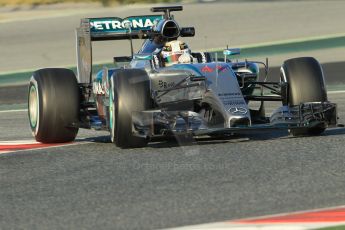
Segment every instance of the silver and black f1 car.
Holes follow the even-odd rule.
[[[152,137],[168,135],[226,135],[245,131],[271,129],[288,129],[292,135],[319,135],[328,127],[336,125],[337,121],[336,105],[328,101],[322,69],[318,61],[311,57],[305,57],[289,59],[282,64],[280,82],[267,82],[267,64],[259,62],[232,62],[230,56],[240,53],[239,49],[225,49],[222,57],[215,57],[206,52],[191,53],[190,63],[177,63],[167,66],[161,53],[165,43],[177,40],[180,37],[193,37],[195,33],[194,27],[180,27],[171,14],[172,11],[182,11],[181,6],[151,8],[152,12],[163,12],[163,15],[154,15],[134,16],[123,19],[114,17],[82,19],[80,27],[76,32],[77,40],[78,70],[77,78],[71,70],[54,68],[37,70],[33,73],[29,87],[28,111],[31,129],[37,141],[46,143],[55,142],[68,142],[74,140],[79,128],[83,128],[109,131],[112,142],[123,148],[141,147],[146,146]],[[118,62],[128,61],[127,65],[115,68],[105,68],[93,76],[92,71],[92,42],[106,40],[123,40],[144,39],[141,49],[135,54],[131,45],[132,57],[114,57],[115,67]],[[266,115],[264,109],[264,101],[281,101],[281,106],[274,111],[270,117]],[[265,80],[259,82],[259,68],[261,64],[266,72]],[[255,110],[249,107],[249,101],[261,101],[261,107]],[[264,89],[268,89],[271,94],[264,94]]]

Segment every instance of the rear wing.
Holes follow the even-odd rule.
[[[76,29],[77,64],[78,78],[78,83],[90,83],[92,79],[92,47],[91,42],[94,41],[115,40],[138,39],[143,39],[148,38],[148,34],[151,30],[156,21],[163,19],[163,15],[145,15],[141,16],[131,16],[123,19],[117,17],[95,18],[89,18],[81,19],[80,27]]]

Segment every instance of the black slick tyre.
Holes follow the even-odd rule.
[[[287,100],[288,106],[294,106],[309,102],[327,102],[327,94],[325,86],[323,72],[321,66],[315,58],[311,57],[301,57],[290,59],[285,61],[281,68],[281,75],[282,81],[288,82],[288,96]],[[318,135],[324,132],[325,128],[323,125],[318,126],[310,128],[305,128],[291,129],[290,132],[293,136]]]
[[[125,69],[117,71],[112,77],[111,80],[112,95],[110,95],[110,129],[112,142],[116,144],[116,146],[123,148],[138,148],[147,146],[148,142],[148,138],[133,134],[133,129],[132,112],[137,112],[147,110],[152,108],[152,102],[150,92],[150,81],[146,71],[139,69]]]
[[[51,68],[47,69],[41,69],[34,72],[29,84],[28,101],[28,115],[31,129],[36,141],[44,143],[60,143],[73,141],[78,133],[78,128],[74,125],[78,123],[79,117],[79,89],[75,75],[73,71],[66,69]]]

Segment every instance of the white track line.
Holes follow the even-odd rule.
[[[26,112],[29,110],[25,109],[18,109],[16,110],[4,110],[0,111],[0,113],[5,113],[20,112]]]
[[[17,145],[32,144],[40,144],[40,143],[34,140],[30,139],[31,140],[27,139],[29,140],[23,140],[7,141],[0,141],[0,145]]]
[[[327,94],[336,94],[345,93],[345,90],[337,90],[333,91],[328,91]]]

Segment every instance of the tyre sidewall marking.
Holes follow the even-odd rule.
[[[280,71],[283,77],[284,78],[279,80],[283,80],[286,84],[287,80],[286,75],[283,65],[280,69]]]
[[[34,84],[30,84],[29,93],[29,116],[30,124],[32,128],[35,128],[37,124],[37,115],[38,111],[37,102],[37,90]],[[35,97],[35,99],[32,98]],[[36,111],[33,111],[34,110]]]
[[[36,124],[34,127],[32,124],[30,113],[30,104],[29,105],[29,109],[30,125],[32,129],[32,132],[34,136],[37,136],[39,128],[40,114],[40,100],[38,91],[38,84],[33,75],[30,80],[30,89],[29,89],[31,92],[31,87],[34,86],[36,93],[37,104],[36,109],[36,113],[37,115],[36,120]],[[30,98],[29,97],[29,101],[30,103]]]
[[[111,140],[114,144],[115,140],[115,113],[114,96],[114,77],[111,77],[111,89],[109,93],[110,93],[109,97],[110,97],[109,113],[110,115],[109,120],[111,136]]]

